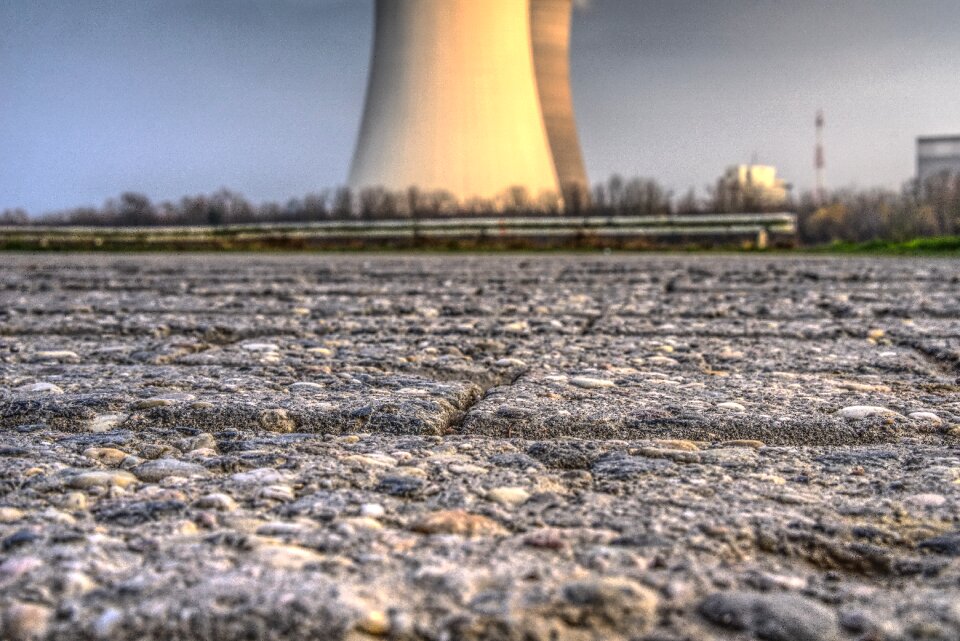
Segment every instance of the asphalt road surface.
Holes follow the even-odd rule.
[[[0,638],[13,640],[338,639],[567,641],[634,640],[956,640],[960,629],[960,261],[703,255],[273,256],[4,254],[0,263]]]

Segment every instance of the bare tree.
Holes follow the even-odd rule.
[[[23,208],[17,208],[13,209],[7,209],[0,213],[0,225],[16,226],[20,226],[29,224],[30,220],[28,213]]]

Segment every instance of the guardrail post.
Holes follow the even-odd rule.
[[[756,249],[760,250],[764,250],[768,248],[769,242],[769,235],[767,230],[765,227],[761,227],[757,234],[756,245]]]

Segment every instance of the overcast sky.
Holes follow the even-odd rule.
[[[229,187],[256,201],[281,200],[345,182],[361,113],[372,34],[372,0],[0,0],[0,208],[22,206],[34,213],[102,201],[125,190],[140,191],[159,201]],[[712,182],[728,164],[757,161],[778,166],[785,178],[804,190],[813,184],[813,119],[818,106],[827,111],[827,178],[830,186],[898,186],[913,175],[916,135],[960,132],[960,2],[953,0],[595,0],[575,18],[572,55],[575,102],[589,175],[595,182],[614,172],[655,177],[678,193]]]

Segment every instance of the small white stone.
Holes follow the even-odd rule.
[[[357,621],[356,626],[359,630],[368,635],[376,637],[385,637],[390,633],[391,627],[389,616],[385,612],[378,610],[369,610]]]
[[[429,396],[430,393],[426,390],[418,388],[406,387],[398,389],[396,393],[398,394],[410,396]]]
[[[261,498],[283,502],[292,501],[295,497],[294,489],[287,485],[277,484],[273,484],[265,487],[261,489],[260,494]]]
[[[494,363],[495,366],[499,368],[523,367],[527,366],[525,362],[519,359],[513,358],[501,358]]]
[[[72,351],[66,350],[51,350],[47,351],[40,351],[33,353],[33,361],[47,361],[72,362],[79,362],[80,358],[79,355]]]
[[[259,468],[248,471],[236,473],[230,477],[233,482],[240,484],[261,484],[265,485],[281,483],[287,480],[287,475],[282,471],[272,468]]]
[[[301,570],[308,565],[321,563],[326,558],[309,549],[293,545],[263,545],[256,550],[255,555],[258,562],[275,569],[295,571]]]
[[[283,521],[269,521],[260,525],[256,530],[256,534],[263,536],[279,537],[288,536],[295,536],[301,534],[309,528],[303,523]]]
[[[488,470],[482,467],[468,463],[453,463],[448,466],[449,471],[456,474],[478,476],[487,474]]]
[[[325,390],[324,386],[320,384],[309,382],[300,382],[290,385],[288,389],[291,393],[304,394],[311,394],[321,392]]]
[[[385,454],[373,452],[374,453],[349,455],[340,460],[344,463],[361,467],[383,468],[384,469],[393,468],[397,466],[398,462],[394,457]]]
[[[241,348],[250,352],[274,352],[280,349],[278,345],[271,343],[262,343],[252,342],[241,345]]]
[[[486,496],[487,499],[507,507],[513,507],[524,503],[530,498],[530,494],[523,487],[499,487],[490,490]]]
[[[131,470],[139,480],[151,483],[155,483],[171,477],[193,478],[204,477],[209,474],[206,468],[199,464],[172,458],[162,458],[142,463]]]
[[[120,610],[113,608],[107,608],[94,622],[93,627],[93,631],[96,638],[105,640],[113,637],[116,629],[123,619],[123,615]]]
[[[340,520],[338,524],[340,528],[343,528],[344,532],[348,536],[353,536],[356,529],[377,530],[383,529],[383,525],[377,520],[371,517],[350,517]]]
[[[721,409],[737,412],[743,412],[746,410],[745,406],[739,403],[735,402],[723,402],[725,403],[720,403],[717,407]]]
[[[932,493],[922,493],[906,497],[905,502],[916,507],[933,508],[942,506],[948,501],[943,495]]]
[[[96,433],[103,433],[114,429],[122,423],[128,418],[128,414],[114,413],[95,416],[87,425],[87,430]]]
[[[585,389],[591,389],[610,388],[615,387],[615,383],[609,380],[582,376],[580,377],[576,377],[570,380],[571,385]]]
[[[197,507],[207,509],[213,509],[226,512],[237,510],[237,502],[231,497],[224,493],[211,493],[199,498],[195,503]]]
[[[25,513],[21,510],[16,508],[3,506],[5,507],[0,507],[0,523],[7,524],[21,520],[25,517]]]
[[[529,330],[529,324],[525,321],[515,321],[517,322],[510,323],[503,326],[503,331],[510,333],[521,333],[525,332]]]
[[[381,518],[386,515],[386,510],[381,504],[373,503],[362,504],[360,510],[360,514],[365,517],[372,518]]]
[[[138,481],[137,477],[129,472],[122,470],[97,470],[84,472],[67,476],[64,480],[66,486],[75,489],[87,489],[93,487],[103,487],[114,486],[124,488],[130,486]]]
[[[64,596],[71,597],[76,597],[81,596],[92,590],[96,587],[96,583],[88,576],[82,572],[76,571],[69,571],[62,576],[61,583],[61,589]]]
[[[62,394],[64,393],[62,389],[56,385],[46,382],[36,382],[38,383],[27,384],[16,388],[16,391],[25,393],[44,394]]]
[[[910,418],[918,421],[931,423],[936,425],[943,424],[943,419],[936,414],[931,412],[921,411],[909,414]]]
[[[848,419],[862,419],[877,416],[885,416],[892,417],[901,416],[897,412],[880,406],[849,406],[840,410],[840,415]]]

